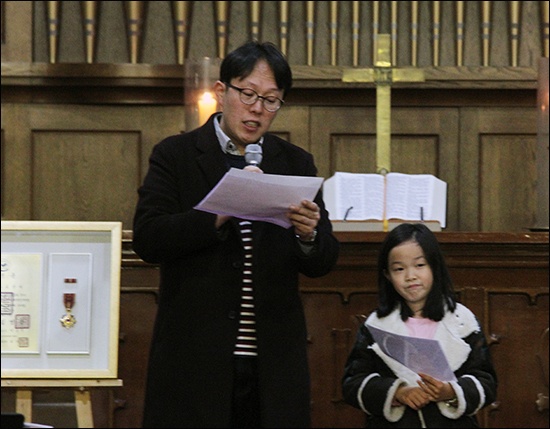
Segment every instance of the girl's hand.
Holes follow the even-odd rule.
[[[445,401],[453,399],[456,395],[453,388],[450,383],[441,381],[423,373],[419,373],[420,378],[421,378],[418,382],[418,384],[423,391],[429,396],[431,401],[437,402],[441,401]]]
[[[401,404],[408,406],[413,409],[417,410],[422,408],[430,402],[430,397],[420,387],[410,386],[403,386],[398,388],[394,397],[394,401],[392,405],[397,401]]]

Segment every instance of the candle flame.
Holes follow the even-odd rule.
[[[212,114],[216,112],[217,106],[217,102],[213,95],[211,91],[205,91],[200,97],[198,103],[199,125],[203,125],[209,118]]]

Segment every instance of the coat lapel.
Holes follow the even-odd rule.
[[[196,147],[200,154],[197,158],[197,162],[206,180],[210,187],[214,187],[221,179],[227,171],[227,167],[226,160],[215,133],[214,126],[210,122],[214,120],[212,117],[208,122],[197,130],[198,136],[196,143]]]

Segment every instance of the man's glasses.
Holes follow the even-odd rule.
[[[240,88],[233,85],[229,83],[225,82],[224,84],[240,93],[240,100],[243,104],[250,105],[254,104],[258,99],[262,100],[263,107],[269,112],[275,112],[280,109],[284,101],[276,97],[272,96],[265,97],[260,95],[252,89],[248,88]]]

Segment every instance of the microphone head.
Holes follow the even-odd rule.
[[[245,149],[245,162],[249,165],[259,166],[262,160],[262,147],[258,144],[248,144]]]

